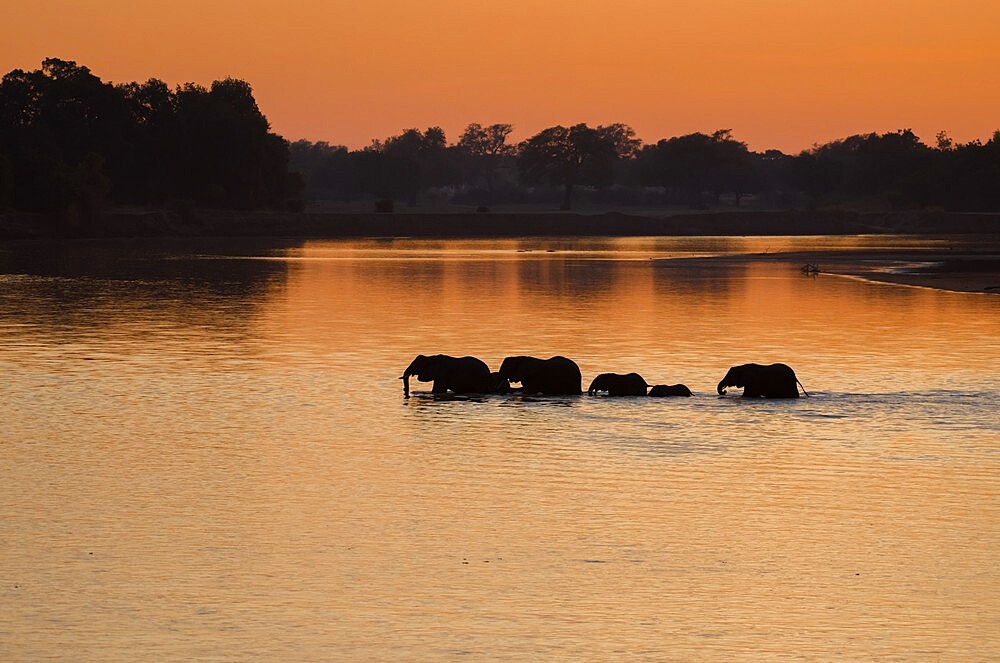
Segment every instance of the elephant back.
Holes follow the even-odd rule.
[[[493,380],[491,372],[487,364],[478,358],[471,356],[464,356],[454,360],[453,369],[449,377],[449,389],[457,393],[488,393],[493,391]]]
[[[545,359],[524,355],[505,357],[499,371],[500,375],[511,382],[520,382],[525,393],[539,393],[547,395],[577,395],[582,393],[582,375],[576,362],[562,356],[556,356]]]
[[[682,384],[670,385],[659,384],[654,386],[648,391],[648,396],[653,397],[669,397],[673,396],[688,397],[692,396],[692,392],[686,385]]]

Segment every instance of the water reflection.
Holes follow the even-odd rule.
[[[172,245],[137,242],[94,242],[14,245],[0,252],[0,284],[0,333],[8,343],[35,342],[42,338],[61,344],[77,344],[87,354],[106,356],[117,353],[132,354],[145,347],[147,352],[186,352],[188,342],[197,345],[212,338],[211,352],[229,354],[251,339],[250,325],[260,306],[283,289],[288,267],[281,261],[205,259],[216,257],[222,245],[214,242]],[[194,255],[183,252],[194,248],[200,252]],[[282,248],[269,246],[270,250],[280,252]],[[225,244],[227,255],[234,248]]]
[[[775,659],[993,660],[1000,656],[991,618],[997,611],[996,523],[1000,522],[996,367],[1000,364],[1000,299],[881,285],[830,276],[803,278],[797,261],[694,262],[662,259],[823,246],[847,251],[874,246],[931,247],[939,240],[878,237],[306,242],[277,244],[181,243],[175,246],[91,243],[50,247],[7,246],[0,253],[0,421],[0,541],[0,658],[133,660],[139,652],[166,659],[266,659],[622,658],[741,660],[754,651]],[[423,383],[405,400],[397,376],[420,353],[474,354],[496,369],[507,354],[566,355],[580,363],[585,385],[600,371],[638,372],[652,383],[686,383],[696,393],[683,399],[432,395]],[[719,398],[713,389],[729,366],[747,361],[789,363],[812,397],[782,402]]]

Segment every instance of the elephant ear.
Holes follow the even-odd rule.
[[[524,356],[511,356],[504,359],[501,366],[500,371],[505,377],[515,382],[519,382],[523,376]]]
[[[405,369],[401,378],[405,378],[411,375],[418,373],[421,366],[426,358],[423,354],[418,354]]]
[[[438,380],[441,364],[441,355],[425,356],[418,377],[422,381]]]
[[[745,388],[745,376],[746,370],[745,366],[740,366],[732,368],[731,384],[737,388]]]
[[[421,354],[415,358],[407,369],[404,375],[416,375],[418,380],[425,382],[436,379],[437,369],[440,362],[440,355],[426,356]]]

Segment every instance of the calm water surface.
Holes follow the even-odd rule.
[[[345,242],[8,245],[0,258],[0,661],[542,659],[980,661],[1000,659],[1000,384],[1000,297],[885,285],[828,275],[804,277],[792,263],[659,260],[746,252],[938,246],[922,238],[766,238]],[[422,382],[406,401],[397,376],[417,353],[474,354],[496,368],[506,354],[566,355],[578,360],[586,383],[599,372],[639,372],[651,383],[684,382],[696,392],[691,399],[523,398],[435,399]],[[792,402],[750,402],[716,396],[714,386],[731,364],[788,362],[813,396]]]

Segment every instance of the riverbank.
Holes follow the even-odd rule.
[[[834,266],[829,273],[862,278],[866,280],[909,286],[924,287],[959,292],[970,292],[992,294],[1000,294],[1000,255],[965,255],[961,256],[940,255],[936,256],[900,256],[879,261]]]
[[[945,247],[930,249],[858,249],[847,251],[811,251],[723,256],[707,258],[674,259],[661,261],[663,265],[698,264],[713,265],[755,262],[785,262],[802,271],[803,278],[850,277],[883,283],[969,293],[1000,294],[1000,243],[995,235],[983,243],[982,248],[975,250]]]
[[[164,210],[111,211],[89,221],[56,219],[37,214],[0,214],[0,240],[78,238],[181,237],[429,237],[692,236],[906,234],[981,234],[1000,233],[1000,213],[902,212],[861,212],[837,210],[805,211],[728,211],[647,216],[613,212],[596,214],[545,212],[489,213],[400,213],[396,214],[247,212],[215,210],[176,211]]]

